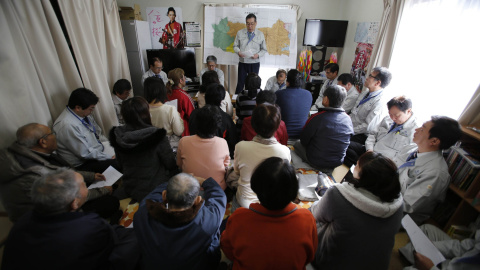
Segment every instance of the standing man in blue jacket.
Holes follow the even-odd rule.
[[[253,13],[247,15],[246,20],[246,24],[247,28],[242,29],[238,31],[235,39],[233,49],[239,55],[238,78],[236,90],[236,94],[238,94],[243,90],[247,74],[252,72],[258,74],[259,74],[260,64],[260,57],[264,55],[267,51],[267,48],[264,35],[261,31],[255,29],[257,24],[256,17]]]

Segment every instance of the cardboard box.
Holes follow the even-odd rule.
[[[135,3],[134,8],[130,7],[119,7],[119,11],[120,19],[123,20],[138,20],[142,21],[141,10],[140,12],[140,7],[137,3],[136,5]]]

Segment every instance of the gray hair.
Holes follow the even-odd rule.
[[[76,198],[80,197],[80,189],[75,179],[75,173],[73,170],[65,168],[61,168],[53,172],[48,173],[41,178],[36,180],[33,184],[31,192],[31,196],[34,207],[37,212],[46,215],[70,211],[70,205],[74,200]]]
[[[28,148],[32,148],[38,144],[39,139],[46,135],[42,129],[41,130],[41,125],[37,123],[29,123],[19,128],[16,133],[17,141],[17,143],[24,146]]]
[[[217,58],[213,55],[209,55],[208,57],[207,55],[206,61],[207,63],[211,61],[215,63],[216,65],[217,63]]]
[[[392,75],[390,71],[385,67],[374,67],[372,71],[372,72],[375,71],[379,74],[376,75],[377,79],[381,81],[381,87],[384,88],[388,86],[389,85],[392,78]]]
[[[169,181],[166,188],[167,193],[166,197],[169,204],[175,208],[187,208],[192,206],[199,193],[200,187],[198,182],[192,175],[184,173],[180,173],[172,177]]]

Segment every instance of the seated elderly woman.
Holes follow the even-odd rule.
[[[196,95],[199,109],[206,105],[205,95],[207,87],[212,84],[216,83],[216,84],[224,85],[219,80],[218,73],[214,70],[209,70],[204,73],[201,77],[201,81],[202,83],[199,90]],[[220,108],[230,116],[234,115],[233,114],[233,107],[230,95],[226,90],[225,98],[221,101]]]
[[[217,106],[206,105],[195,113],[195,121],[202,123],[197,126],[195,135],[184,137],[180,140],[177,152],[177,165],[183,172],[192,174],[197,177],[207,178],[211,177],[225,190],[226,186],[225,179],[225,171],[230,162],[230,157],[228,145],[225,139],[216,136],[218,126],[221,122],[220,110]]]
[[[239,207],[243,207],[248,208],[250,204],[258,202],[257,196],[250,186],[250,180],[255,167],[265,159],[271,157],[277,157],[291,161],[291,156],[289,148],[281,144],[273,137],[280,124],[281,120],[280,110],[275,106],[267,104],[261,104],[254,109],[251,122],[253,128],[257,134],[252,141],[242,141],[237,144],[235,148],[234,159],[234,173],[239,176],[237,184],[237,192],[232,202],[232,212]]]
[[[395,163],[381,154],[373,152],[367,152],[360,157],[354,171],[354,180],[350,183],[337,184],[328,189],[320,201],[311,207],[311,211],[319,224],[318,239],[318,247],[313,264],[319,269],[388,269],[396,232],[398,232],[403,214],[403,201],[400,191],[400,182]]]
[[[258,196],[260,203],[252,203],[249,209],[241,208],[234,212],[227,221],[227,225],[221,236],[221,247],[226,256],[233,261],[233,269],[304,269],[307,264],[313,260],[317,246],[317,233],[315,220],[307,209],[298,208],[295,204],[291,203],[296,197],[299,186],[294,169],[287,160],[276,157],[271,157],[262,162],[255,170],[251,178],[251,188]]]
[[[122,187],[116,190],[114,195],[121,199],[129,197],[136,201],[140,201],[157,186],[166,181],[177,172],[178,168],[176,167],[174,154],[167,138],[165,129],[162,129],[152,126],[148,102],[142,97],[134,97],[123,102],[121,110],[122,115],[125,122],[125,126],[114,127],[110,132],[110,143],[114,149],[116,157],[123,173]]]
[[[171,105],[164,104],[167,100],[167,95],[166,88],[163,82],[163,80],[155,77],[150,77],[145,80],[144,85],[144,94],[145,98],[149,104],[149,110],[151,115],[152,125],[156,127],[165,129],[171,146],[176,149],[178,146],[178,142],[184,130],[183,120],[175,107]]]

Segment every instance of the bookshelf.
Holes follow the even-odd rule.
[[[449,171],[452,178],[445,201],[439,208],[434,219],[443,228],[446,233],[452,225],[461,225],[466,226],[475,221],[480,214],[480,204],[473,205],[473,201],[480,191],[480,163],[477,165],[480,155],[480,134],[464,127],[462,127],[463,134],[461,139],[461,143],[459,147],[452,147],[451,151],[446,159],[449,166]]]

